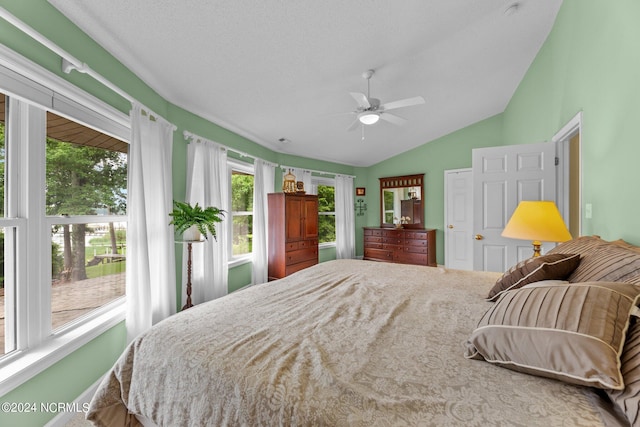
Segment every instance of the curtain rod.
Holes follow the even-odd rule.
[[[218,145],[219,145],[224,149],[228,151],[234,152],[242,157],[247,157],[253,159],[257,159],[257,157],[251,155],[245,152],[240,151],[210,140],[207,138],[202,137],[186,130],[182,132],[185,140],[190,140],[197,143],[197,142],[208,141],[213,142]]]
[[[80,73],[86,74],[131,103],[137,103],[151,116],[161,117],[161,115],[157,114],[101,75],[92,69],[85,63],[76,58],[53,42],[45,37],[33,28],[12,14],[3,7],[0,7],[0,18],[1,18],[51,51],[61,57],[62,61],[61,69],[66,75],[75,69]],[[174,132],[177,127],[174,126]]]
[[[322,175],[344,176],[354,178],[355,180],[356,176],[352,175],[323,171],[308,169],[308,168],[289,166],[283,165],[279,165],[280,168],[284,170],[289,169],[300,169],[314,173]]]

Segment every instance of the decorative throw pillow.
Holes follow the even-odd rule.
[[[520,262],[505,272],[492,288],[487,297],[488,300],[493,301],[497,300],[501,294],[507,291],[520,288],[530,283],[546,280],[565,280],[576,268],[580,262],[580,255],[576,254],[549,254],[542,256],[528,259]]]
[[[548,251],[547,254],[563,253],[566,254],[579,254],[583,256],[596,251],[604,245],[609,245],[610,243],[597,236],[582,236],[562,243]]]
[[[558,379],[569,383],[619,391],[625,387],[620,368],[620,359],[631,314],[634,310],[640,293],[640,287],[630,284],[603,282],[581,283],[583,284],[553,285],[546,287],[534,287],[505,293],[484,315],[466,343],[465,358],[482,359],[513,370],[540,376]]]
[[[609,243],[601,246],[597,250],[582,256],[580,264],[567,279],[571,282],[606,281],[614,282],[628,282],[632,277],[637,276],[640,272],[640,253],[624,247]]]
[[[621,358],[621,370],[625,386],[624,390],[607,390],[607,393],[614,404],[618,406],[627,417],[632,426],[640,425],[640,319],[635,318],[631,321],[624,348]]]

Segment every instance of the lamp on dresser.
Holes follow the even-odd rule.
[[[521,201],[514,212],[504,229],[501,235],[504,237],[527,240],[532,240],[533,250],[533,257],[540,256],[541,242],[564,242],[572,238],[556,205],[553,201]]]

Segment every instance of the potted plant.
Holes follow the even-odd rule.
[[[174,201],[174,210],[168,214],[173,218],[169,224],[174,224],[176,233],[182,234],[185,241],[199,241],[202,234],[207,240],[210,233],[216,240],[216,224],[222,221],[225,212],[215,207],[210,206],[203,209],[197,202],[194,207],[187,203]]]

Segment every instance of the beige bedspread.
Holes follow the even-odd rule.
[[[484,362],[465,359],[463,344],[490,303],[483,300],[498,275],[494,273],[465,272],[437,268],[347,260],[326,262],[279,281],[251,287],[209,303],[199,305],[161,322],[130,345],[103,382],[91,404],[89,415],[99,425],[136,425],[130,414],[141,414],[161,426],[490,426],[594,426],[603,425],[591,390],[507,370]]]

